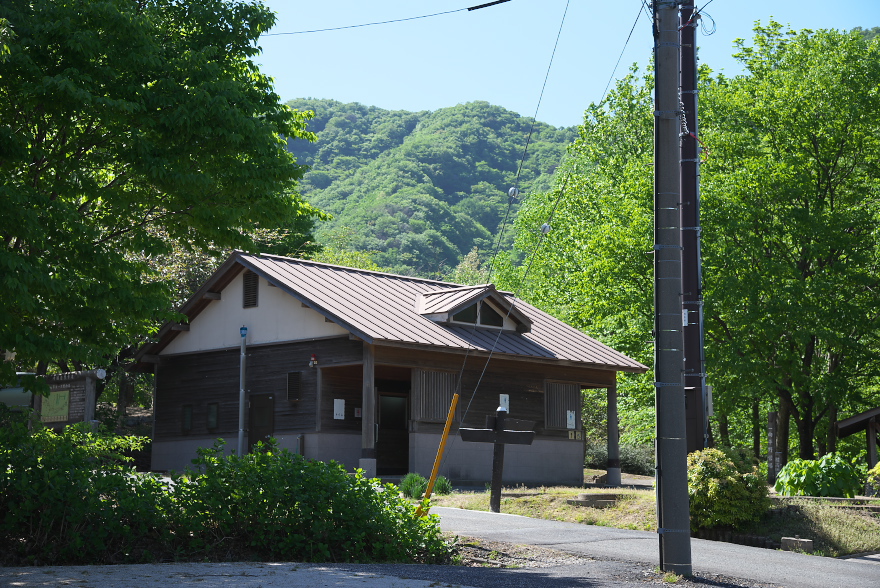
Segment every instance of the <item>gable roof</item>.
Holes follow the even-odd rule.
[[[495,290],[494,286],[466,287],[456,284],[319,263],[271,255],[253,255],[236,251],[180,310],[191,322],[210,302],[210,293],[219,291],[244,269],[249,269],[312,309],[370,344],[480,351],[503,355],[569,362],[618,371],[643,372],[649,368],[507,293]],[[525,333],[439,323],[419,313],[418,309],[426,298],[434,308],[458,308],[490,295],[512,308],[522,320],[532,323],[531,332]],[[158,342],[142,346],[136,358],[160,352],[178,333],[167,323],[158,333]]]
[[[511,293],[502,293],[495,289],[494,283],[484,285],[460,287],[426,292],[417,297],[416,312],[423,315],[433,315],[444,314],[450,317],[460,311],[482,300],[489,298],[493,300],[502,311],[502,314],[507,316],[516,323],[518,332],[528,332],[531,327],[531,320],[503,295]]]

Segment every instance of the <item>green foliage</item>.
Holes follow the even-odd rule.
[[[4,71],[0,87],[0,235],[0,285],[5,293],[0,315],[0,350],[15,350],[21,367],[59,360],[93,364],[147,333],[159,318],[168,318],[174,297],[169,282],[144,260],[172,253],[172,243],[185,243],[189,250],[255,248],[252,232],[259,226],[289,229],[297,219],[318,214],[292,191],[305,170],[286,149],[287,139],[313,139],[305,129],[307,116],[281,105],[269,78],[261,74],[252,60],[258,53],[257,39],[274,24],[274,14],[261,4],[238,0],[170,0],[71,2],[10,0],[0,4],[0,43]],[[6,362],[0,368],[8,381],[16,367]]]
[[[788,462],[777,476],[775,488],[779,494],[789,496],[815,496],[851,498],[859,494],[864,486],[864,481],[857,467],[850,461],[846,460],[836,453],[823,455],[819,460],[794,459]]]
[[[653,447],[649,445],[641,445],[624,443],[619,446],[621,471],[630,474],[653,476],[655,472],[655,460]],[[585,448],[585,467],[600,469],[606,469],[608,457],[606,441],[588,441]]]
[[[769,507],[769,502],[766,481],[757,468],[747,463],[738,456],[716,449],[708,449],[688,454],[688,493],[690,501],[691,530],[723,526],[735,528],[746,523],[759,520]]]
[[[166,482],[125,465],[121,452],[139,448],[146,439],[119,437],[74,425],[57,434],[34,421],[28,429],[28,414],[12,413],[0,406],[0,563],[4,565],[28,563],[45,565],[141,562],[174,559],[218,560],[232,558],[297,561],[419,561],[428,563],[445,562],[451,552],[441,537],[437,516],[417,517],[414,506],[400,496],[395,486],[364,478],[361,471],[350,476],[339,464],[311,461],[270,446],[246,456],[222,457],[222,445],[201,452],[195,463],[198,469]]]
[[[813,459],[820,418],[833,407],[853,410],[866,404],[862,390],[878,374],[878,317],[876,311],[876,269],[880,260],[877,234],[880,211],[880,95],[872,89],[880,85],[880,43],[867,41],[859,34],[828,30],[785,31],[777,22],[757,26],[752,46],[739,40],[737,56],[747,73],[731,78],[720,76],[705,83],[701,92],[702,134],[711,153],[703,171],[703,236],[707,365],[712,365],[716,412],[744,411],[755,399],[789,408],[798,436],[800,458]]]
[[[181,507],[181,526],[192,534],[191,549],[213,551],[230,543],[247,547],[261,558],[308,561],[419,561],[430,563],[445,561],[449,554],[447,545],[441,539],[437,516],[417,517],[414,506],[399,496],[396,486],[365,478],[361,470],[350,476],[340,464],[308,460],[285,450],[277,451],[272,443],[244,456],[222,456],[222,442],[211,449],[202,449],[194,463],[197,469],[188,473],[175,487],[175,496]]]
[[[334,220],[319,227],[318,236],[323,241],[341,226],[354,227],[350,249],[372,252],[377,264],[399,273],[441,277],[449,273],[463,256],[476,247],[481,251],[491,251],[496,230],[509,209],[507,190],[513,184],[532,120],[481,101],[430,112],[389,111],[357,104],[344,104],[330,100],[297,99],[287,103],[296,110],[314,112],[309,128],[319,136],[316,143],[297,142],[289,146],[299,160],[311,166],[301,186],[304,198],[334,215]],[[557,129],[537,122],[520,177],[521,192],[548,188],[569,142],[575,138],[574,129]],[[514,201],[511,207],[514,214],[520,202]]]
[[[139,449],[148,439],[119,437],[93,431],[85,424],[70,426],[60,433],[41,427],[36,419],[30,423],[34,430],[28,431],[28,414],[12,413],[0,404],[0,551],[3,565],[15,563],[51,564],[138,562],[151,559],[155,546],[170,542],[170,529],[164,522],[173,509],[173,502],[166,486],[156,478],[136,474],[121,455],[123,451]]]
[[[402,494],[409,498],[419,498],[424,494],[427,488],[428,481],[425,477],[418,473],[410,472],[405,475],[401,480],[399,488]]]
[[[440,495],[446,495],[451,494],[453,490],[451,482],[444,476],[439,476],[435,481],[433,492]]]

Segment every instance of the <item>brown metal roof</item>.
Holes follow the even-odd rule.
[[[473,288],[463,288],[459,285],[417,278],[323,264],[271,255],[252,255],[236,252],[233,258],[350,332],[368,342],[378,344],[398,344],[469,349],[499,354],[569,361],[623,371],[642,372],[648,370],[645,366],[507,293],[492,291],[502,297],[533,324],[529,334],[474,327],[454,326],[436,322],[416,312],[417,299],[424,293],[449,292],[450,300],[466,292],[472,294]]]

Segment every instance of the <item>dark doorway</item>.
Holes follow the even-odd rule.
[[[408,472],[409,462],[409,409],[408,405],[410,381],[381,380],[377,379],[378,405],[378,434],[376,443],[377,475],[403,475]]]
[[[265,444],[274,434],[274,395],[270,394],[250,395],[249,426],[249,432],[248,436],[249,444],[249,451],[253,451],[254,445],[261,441]]]

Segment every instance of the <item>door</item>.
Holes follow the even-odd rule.
[[[265,444],[274,434],[274,395],[270,394],[260,394],[249,396],[249,431],[248,435],[249,447],[249,451],[253,451],[254,445],[261,441]]]
[[[377,475],[403,475],[408,472],[409,456],[408,405],[408,395],[384,393],[380,391],[378,398],[378,434],[376,442]]]

